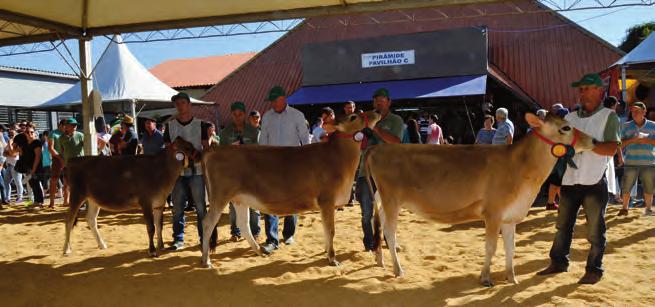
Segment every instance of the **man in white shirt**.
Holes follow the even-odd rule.
[[[571,85],[579,90],[581,107],[578,111],[569,113],[565,118],[571,126],[593,137],[595,142],[595,148],[591,151],[579,153],[573,157],[573,161],[578,168],[568,167],[563,175],[556,226],[557,230],[550,253],[551,264],[545,269],[539,272],[538,275],[549,275],[568,271],[570,248],[574,228],[579,210],[582,205],[586,217],[587,237],[591,247],[588,255],[585,275],[579,280],[579,284],[596,284],[602,277],[603,273],[602,260],[604,253],[606,242],[605,234],[606,228],[604,217],[608,199],[608,189],[605,171],[609,161],[614,155],[621,141],[619,131],[619,120],[616,113],[601,104],[605,91],[602,80],[598,74],[593,73],[584,76],[580,81],[575,82]]]
[[[306,145],[310,139],[305,117],[300,111],[287,105],[286,98],[286,94],[283,88],[279,86],[274,86],[269,92],[268,99],[273,107],[263,114],[261,126],[262,128],[259,143],[260,145],[283,146],[299,146]],[[278,225],[279,219],[277,216],[264,214],[266,238],[267,237],[266,243],[263,247],[265,253],[269,254],[279,247],[278,232]],[[283,242],[288,245],[293,244],[294,240],[293,238],[297,222],[297,215],[291,215],[284,218],[283,237]]]

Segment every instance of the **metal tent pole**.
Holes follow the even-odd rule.
[[[136,104],[136,99],[132,99],[130,102],[130,110],[131,114],[129,115],[133,118],[134,124],[134,130],[137,135],[138,135],[137,125],[138,121],[137,122]]]
[[[621,75],[622,89],[621,93],[622,95],[622,99],[623,103],[627,103],[627,90],[626,73],[626,69],[625,65],[621,65]]]
[[[95,125],[93,106],[91,102],[90,95],[93,85],[90,74],[92,66],[91,63],[91,37],[83,37],[78,40],[79,46],[80,70],[82,109],[82,116],[84,135],[84,149],[85,155],[97,155],[97,147]]]

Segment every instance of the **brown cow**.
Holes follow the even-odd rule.
[[[316,210],[321,211],[325,235],[325,247],[330,265],[338,265],[333,247],[335,209],[337,205],[346,203],[349,199],[353,176],[358,166],[360,155],[360,143],[356,141],[354,133],[366,127],[373,128],[380,118],[378,113],[369,110],[361,116],[353,114],[341,117],[337,124],[326,129],[339,131],[326,142],[296,147],[287,147],[247,145],[222,147],[204,153],[203,159],[205,180],[208,188],[210,208],[202,223],[206,232],[215,227],[225,206],[231,201],[235,202],[239,227],[255,252],[262,255],[259,246],[252,236],[248,224],[250,207],[269,214],[280,215],[287,215]],[[209,242],[203,237],[202,264],[211,268],[209,256]]]
[[[552,153],[553,143],[572,144],[576,152],[593,149],[592,139],[569,125],[566,121],[555,116],[548,116],[544,122],[532,114],[526,114],[526,120],[535,130],[514,145],[476,145],[446,146],[381,144],[371,149],[366,158],[366,165],[378,189],[375,208],[381,203],[380,212],[376,212],[376,223],[377,261],[380,266],[384,266],[380,246],[380,222],[386,237],[393,262],[395,275],[400,278],[404,274],[397,257],[396,246],[396,230],[398,214],[401,206],[436,222],[452,224],[481,220],[485,221],[486,237],[486,255],[480,281],[486,286],[493,285],[490,276],[491,258],[495,252],[498,234],[502,230],[506,256],[506,271],[508,281],[517,283],[513,267],[515,225],[525,218],[536,195],[556,163],[556,159]]]
[[[164,204],[185,164],[190,160],[186,157],[192,157],[193,148],[190,143],[178,138],[171,147],[156,155],[128,156],[85,156],[71,159],[66,167],[66,174],[70,189],[70,206],[68,215],[66,219],[66,236],[64,248],[64,254],[71,253],[70,235],[77,218],[77,213],[82,204],[86,201],[88,205],[86,217],[88,225],[91,229],[100,248],[105,250],[106,246],[99,233],[97,226],[97,217],[100,209],[115,212],[120,212],[138,208],[142,209],[149,236],[149,254],[154,257],[158,255],[152,238],[157,230],[159,250],[163,248],[162,228]]]

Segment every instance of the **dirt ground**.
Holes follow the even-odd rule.
[[[146,257],[147,239],[146,228],[139,213],[101,214],[99,221],[100,231],[108,245],[108,250],[99,250],[84,219],[80,219],[73,233],[71,256],[62,256],[65,208],[35,212],[16,206],[0,210],[0,296],[3,306],[345,306],[433,306],[456,305],[471,306],[552,305],[655,306],[655,217],[642,217],[636,208],[625,218],[616,218],[617,206],[610,206],[607,213],[608,237],[605,259],[606,274],[601,282],[593,286],[576,284],[583,273],[588,249],[584,218],[580,215],[572,248],[572,261],[569,272],[550,277],[535,276],[536,272],[549,264],[548,254],[554,234],[556,213],[535,207],[526,220],[517,226],[515,266],[519,285],[504,282],[504,255],[501,239],[492,270],[496,286],[490,289],[480,286],[478,279],[483,260],[484,248],[482,222],[454,226],[434,224],[406,211],[401,212],[398,236],[404,250],[400,256],[406,275],[403,279],[394,278],[388,251],[384,250],[388,268],[376,267],[373,255],[363,251],[359,207],[348,207],[337,213],[337,232],[335,244],[341,267],[329,267],[324,253],[322,228],[319,214],[313,213],[300,216],[295,245],[285,246],[269,257],[256,256],[245,241],[228,243],[229,231],[226,214],[222,216],[219,231],[219,246],[212,258],[215,269],[201,269],[195,214],[188,217],[186,248],[177,252],[165,251],[157,258]],[[171,239],[170,214],[166,211],[164,235],[167,244]]]

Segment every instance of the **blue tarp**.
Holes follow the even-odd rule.
[[[381,82],[359,83],[303,87],[291,95],[286,101],[292,105],[331,103],[350,101],[370,101],[375,90],[379,88],[387,88],[390,93],[391,99],[413,99],[443,97],[482,95],[486,93],[486,75],[476,75],[410,80],[386,81]]]

